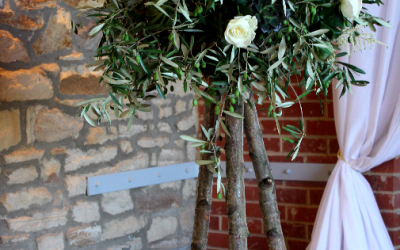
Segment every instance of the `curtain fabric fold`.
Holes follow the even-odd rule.
[[[365,87],[352,86],[353,96],[349,92],[339,100],[341,87],[333,92],[335,121],[338,140],[342,155],[329,179],[320,205],[308,250],[352,250],[356,249],[369,250],[389,250],[394,248],[382,218],[370,185],[362,174],[374,167],[399,155],[400,155],[400,17],[400,0],[387,0],[384,6],[380,6],[363,4],[374,15],[390,21],[395,29],[377,28],[376,40],[386,43],[389,47],[374,45],[372,49],[368,48],[361,53],[353,53],[347,62],[364,70],[368,74],[359,76],[359,80],[367,80],[371,83]]]

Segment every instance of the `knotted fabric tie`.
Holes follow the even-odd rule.
[[[359,171],[355,169],[344,159],[344,158],[340,149],[339,149],[337,153],[337,158],[342,161],[351,168],[356,171]]]

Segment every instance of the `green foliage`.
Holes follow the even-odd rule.
[[[332,80],[337,79],[338,83],[336,88],[342,86],[342,94],[351,89],[351,84],[364,85],[369,82],[355,80],[354,74],[365,74],[365,72],[353,65],[338,62],[335,58],[347,55],[339,52],[345,36],[353,45],[361,35],[357,29],[358,25],[368,26],[374,31],[376,25],[390,27],[388,23],[377,17],[373,17],[363,10],[359,18],[351,22],[342,15],[337,0],[193,0],[157,0],[152,1],[120,0],[107,0],[103,7],[89,9],[84,13],[98,24],[90,31],[89,36],[102,35],[95,57],[97,61],[90,65],[104,72],[100,81],[107,83],[109,98],[98,98],[79,103],[81,110],[80,115],[94,126],[106,118],[111,121],[107,110],[112,109],[117,118],[129,117],[128,130],[138,112],[150,112],[149,105],[145,102],[160,95],[164,100],[167,94],[177,88],[183,88],[184,92],[191,90],[196,95],[192,105],[197,106],[197,100],[203,98],[205,102],[217,103],[215,113],[219,116],[216,126],[208,131],[203,130],[207,138],[207,142],[186,136],[183,139],[193,142],[193,146],[203,147],[201,153],[213,152],[214,171],[219,173],[218,154],[219,147],[212,143],[212,139],[219,136],[220,126],[227,136],[229,135],[222,118],[226,114],[242,120],[242,115],[234,113],[232,106],[225,107],[226,97],[233,105],[239,97],[252,106],[269,100],[271,104],[267,114],[275,119],[278,131],[280,133],[278,119],[283,113],[283,109],[291,106],[312,92],[321,100],[327,96]],[[247,48],[237,48],[225,40],[224,33],[229,20],[241,15],[257,16],[258,24],[255,38]],[[297,100],[290,100],[287,90],[292,87],[290,80],[292,76],[299,76],[303,70],[305,75],[299,85],[305,88],[305,93],[298,93]],[[305,135],[302,128],[283,127],[297,140],[284,139],[297,144],[291,155],[296,156],[302,139]],[[258,97],[256,103],[249,103],[248,94],[253,94]],[[383,4],[380,0],[363,2],[370,4]],[[87,114],[90,109],[96,117],[95,121]],[[73,22],[74,33],[81,24]]]

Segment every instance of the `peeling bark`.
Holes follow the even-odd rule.
[[[245,119],[244,120],[244,125],[249,152],[250,157],[252,161],[258,185],[259,202],[262,211],[264,224],[264,231],[267,238],[268,246],[268,250],[286,250],[285,242],[280,221],[280,214],[277,203],[275,185],[269,161],[263,140],[263,135],[259,123],[256,107],[253,111],[249,105],[245,105],[244,112]],[[254,102],[254,96],[250,95],[251,102]]]
[[[208,169],[206,165],[202,165],[199,169],[199,173],[197,183],[197,194],[194,225],[192,241],[191,248],[193,250],[206,250],[207,248],[208,234],[210,217],[211,207],[212,192],[213,180],[213,173]],[[215,104],[205,103],[204,121],[203,125],[207,130],[215,125],[217,118],[218,118],[214,111]],[[202,154],[201,157],[202,160],[209,160],[211,155],[212,154]],[[207,139],[203,133],[203,140],[207,140]],[[216,137],[214,141],[215,143]]]
[[[228,130],[232,137],[226,136],[225,138],[226,142],[225,146],[226,160],[227,194],[226,192],[227,202],[228,227],[229,229],[229,250],[247,250],[247,238],[249,234],[247,227],[246,220],[245,192],[244,183],[244,172],[243,147],[243,119],[239,119],[228,115],[225,115],[225,123]],[[236,113],[243,115],[244,109],[243,101],[239,100],[233,106]],[[230,101],[227,101],[226,106],[230,105]]]

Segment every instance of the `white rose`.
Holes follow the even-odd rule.
[[[362,0],[341,0],[341,3],[340,8],[342,13],[346,18],[351,19],[355,18],[359,18],[359,15],[362,8]]]
[[[225,33],[225,38],[227,42],[239,48],[245,48],[249,46],[256,35],[255,31],[257,28],[257,20],[255,16],[251,17],[249,14],[245,16],[239,16],[234,19],[230,20],[227,26]]]

